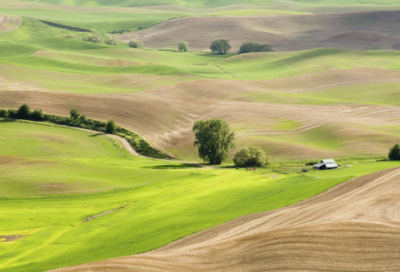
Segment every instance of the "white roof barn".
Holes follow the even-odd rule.
[[[319,163],[314,165],[313,168],[317,170],[335,169],[339,167],[338,166],[334,159],[325,159],[327,160],[323,160]]]

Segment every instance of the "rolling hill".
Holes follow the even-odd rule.
[[[142,31],[114,36],[120,40],[126,42],[133,39],[142,40],[146,46],[153,48],[175,48],[177,43],[182,40],[187,41],[192,49],[199,50],[207,50],[213,40],[223,38],[230,40],[232,47],[232,51],[237,51],[243,42],[256,42],[272,44],[276,51],[293,51],[318,48],[340,48],[366,50],[377,49],[388,50],[397,49],[400,36],[400,29],[397,22],[400,17],[399,11],[376,11],[376,12],[300,15],[272,17],[206,17],[184,18],[169,20],[152,28]]]
[[[398,271],[400,267],[398,245],[400,241],[399,220],[399,189],[400,169],[396,168],[361,177],[340,185],[320,195],[291,206],[268,212],[248,215],[182,239],[159,249],[138,255],[85,264],[79,266],[61,269],[55,271],[150,271],[276,271]]]
[[[400,51],[400,4],[398,0],[306,0],[284,1],[262,0],[92,0],[48,0],[14,1],[0,0],[0,109],[16,109],[25,103],[46,113],[67,117],[73,107],[88,118],[103,121],[114,120],[120,126],[139,134],[155,147],[179,160],[157,160],[137,156],[113,136],[45,123],[0,118],[0,270],[5,272],[44,271],[64,267],[61,271],[299,271],[400,271],[399,162],[384,160],[389,149],[400,140]],[[192,129],[194,121],[220,117],[227,121],[236,134],[236,149],[222,166],[205,166],[199,162]],[[269,166],[255,170],[232,167],[232,157],[237,150],[248,146],[258,146],[273,158]],[[276,52],[236,54],[241,42],[272,43]],[[207,48],[215,38],[229,38],[234,49],[227,55],[211,54]],[[327,157],[336,159],[342,167],[332,171],[311,171],[313,163]],[[111,44],[86,42],[81,39],[92,33],[103,40],[116,37],[119,41]],[[143,50],[128,48],[127,41],[140,38],[146,46]],[[190,52],[177,52],[176,47],[181,39],[189,42]]]

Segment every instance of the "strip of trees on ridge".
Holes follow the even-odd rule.
[[[273,52],[273,48],[272,45],[266,44],[261,44],[254,42],[247,42],[242,44],[237,54],[241,54],[255,52]],[[227,54],[231,49],[230,41],[225,39],[217,39],[219,40],[215,40],[211,43],[210,48],[211,52],[221,54]]]
[[[77,127],[111,134],[115,134],[124,138],[125,138],[138,153],[144,156],[163,159],[168,158],[163,154],[155,149],[146,141],[137,134],[126,129],[118,126],[115,123],[113,119],[105,122],[89,119],[84,115],[81,115],[77,109],[70,109],[70,116],[68,117],[47,114],[43,114],[42,110],[37,110],[31,111],[28,105],[24,104],[17,110],[0,110],[0,118],[5,118],[22,119],[36,121],[43,121],[68,126]]]

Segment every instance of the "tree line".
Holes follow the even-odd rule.
[[[247,42],[242,44],[237,54],[241,54],[255,52],[273,52],[273,48],[272,45],[266,44],[261,44],[254,42]],[[217,39],[212,42],[209,48],[210,48],[211,52],[219,54],[226,54],[230,51],[232,47],[229,40],[223,39]],[[189,45],[187,41],[182,41],[178,43],[177,48],[179,52],[189,52]],[[138,40],[131,40],[128,44],[129,47],[139,49],[143,49],[144,45],[142,41]]]
[[[60,116],[48,114],[44,114],[41,110],[37,110],[31,111],[29,105],[24,104],[17,110],[9,109],[11,110],[0,110],[0,118],[6,118],[21,119],[35,121],[43,121],[68,126],[78,127],[120,136],[126,139],[139,154],[149,157],[166,159],[166,156],[154,148],[146,141],[137,134],[121,127],[117,126],[114,120],[110,119],[109,121],[105,122],[89,119],[85,115],[81,115],[77,109],[71,109],[69,113],[69,117]]]

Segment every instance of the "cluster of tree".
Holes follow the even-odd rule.
[[[0,117],[5,118],[9,118],[22,119],[36,121],[45,121],[57,124],[78,127],[112,134],[116,134],[127,139],[134,149],[139,153],[145,156],[157,158],[166,158],[166,156],[150,146],[148,142],[147,142],[137,134],[123,128],[117,126],[113,120],[105,122],[89,119],[84,115],[81,115],[77,109],[71,109],[70,113],[70,117],[66,117],[47,114],[43,114],[42,110],[37,110],[31,111],[28,105],[24,104],[17,110],[0,110]]]
[[[128,47],[139,49],[143,49],[144,45],[143,45],[142,41],[136,40],[131,40],[128,45],[130,46]]]
[[[254,52],[272,52],[273,50],[272,45],[266,44],[261,44],[253,42],[248,42],[242,44],[238,53],[239,54]],[[213,41],[210,46],[210,49],[213,53],[224,54],[228,53],[230,51],[231,47],[229,40],[223,39],[219,39]]]
[[[110,34],[121,34],[129,32],[132,32],[132,30],[126,29],[124,30],[114,30],[107,32]]]
[[[230,51],[231,47],[229,40],[223,39],[219,39],[213,41],[210,46],[210,49],[213,53],[224,54],[228,53]]]
[[[235,148],[235,134],[231,131],[228,123],[221,119],[212,119],[205,121],[196,121],[193,127],[195,134],[196,141],[193,144],[198,147],[199,157],[210,164],[219,165],[228,158],[231,149]],[[269,164],[270,158],[266,156],[264,151],[259,148],[253,147],[244,148],[237,153],[234,158],[234,162],[237,167],[260,167]]]
[[[242,44],[238,53],[239,54],[255,52],[272,52],[273,50],[272,45],[266,44],[261,44],[253,42],[248,42]]]
[[[82,38],[76,35],[72,34],[68,34],[62,37],[70,39],[81,40],[87,42],[97,43],[102,44],[100,43],[105,43],[105,44],[117,46],[118,44],[117,40],[113,39],[114,38],[103,39],[99,36],[98,35],[90,34]]]

